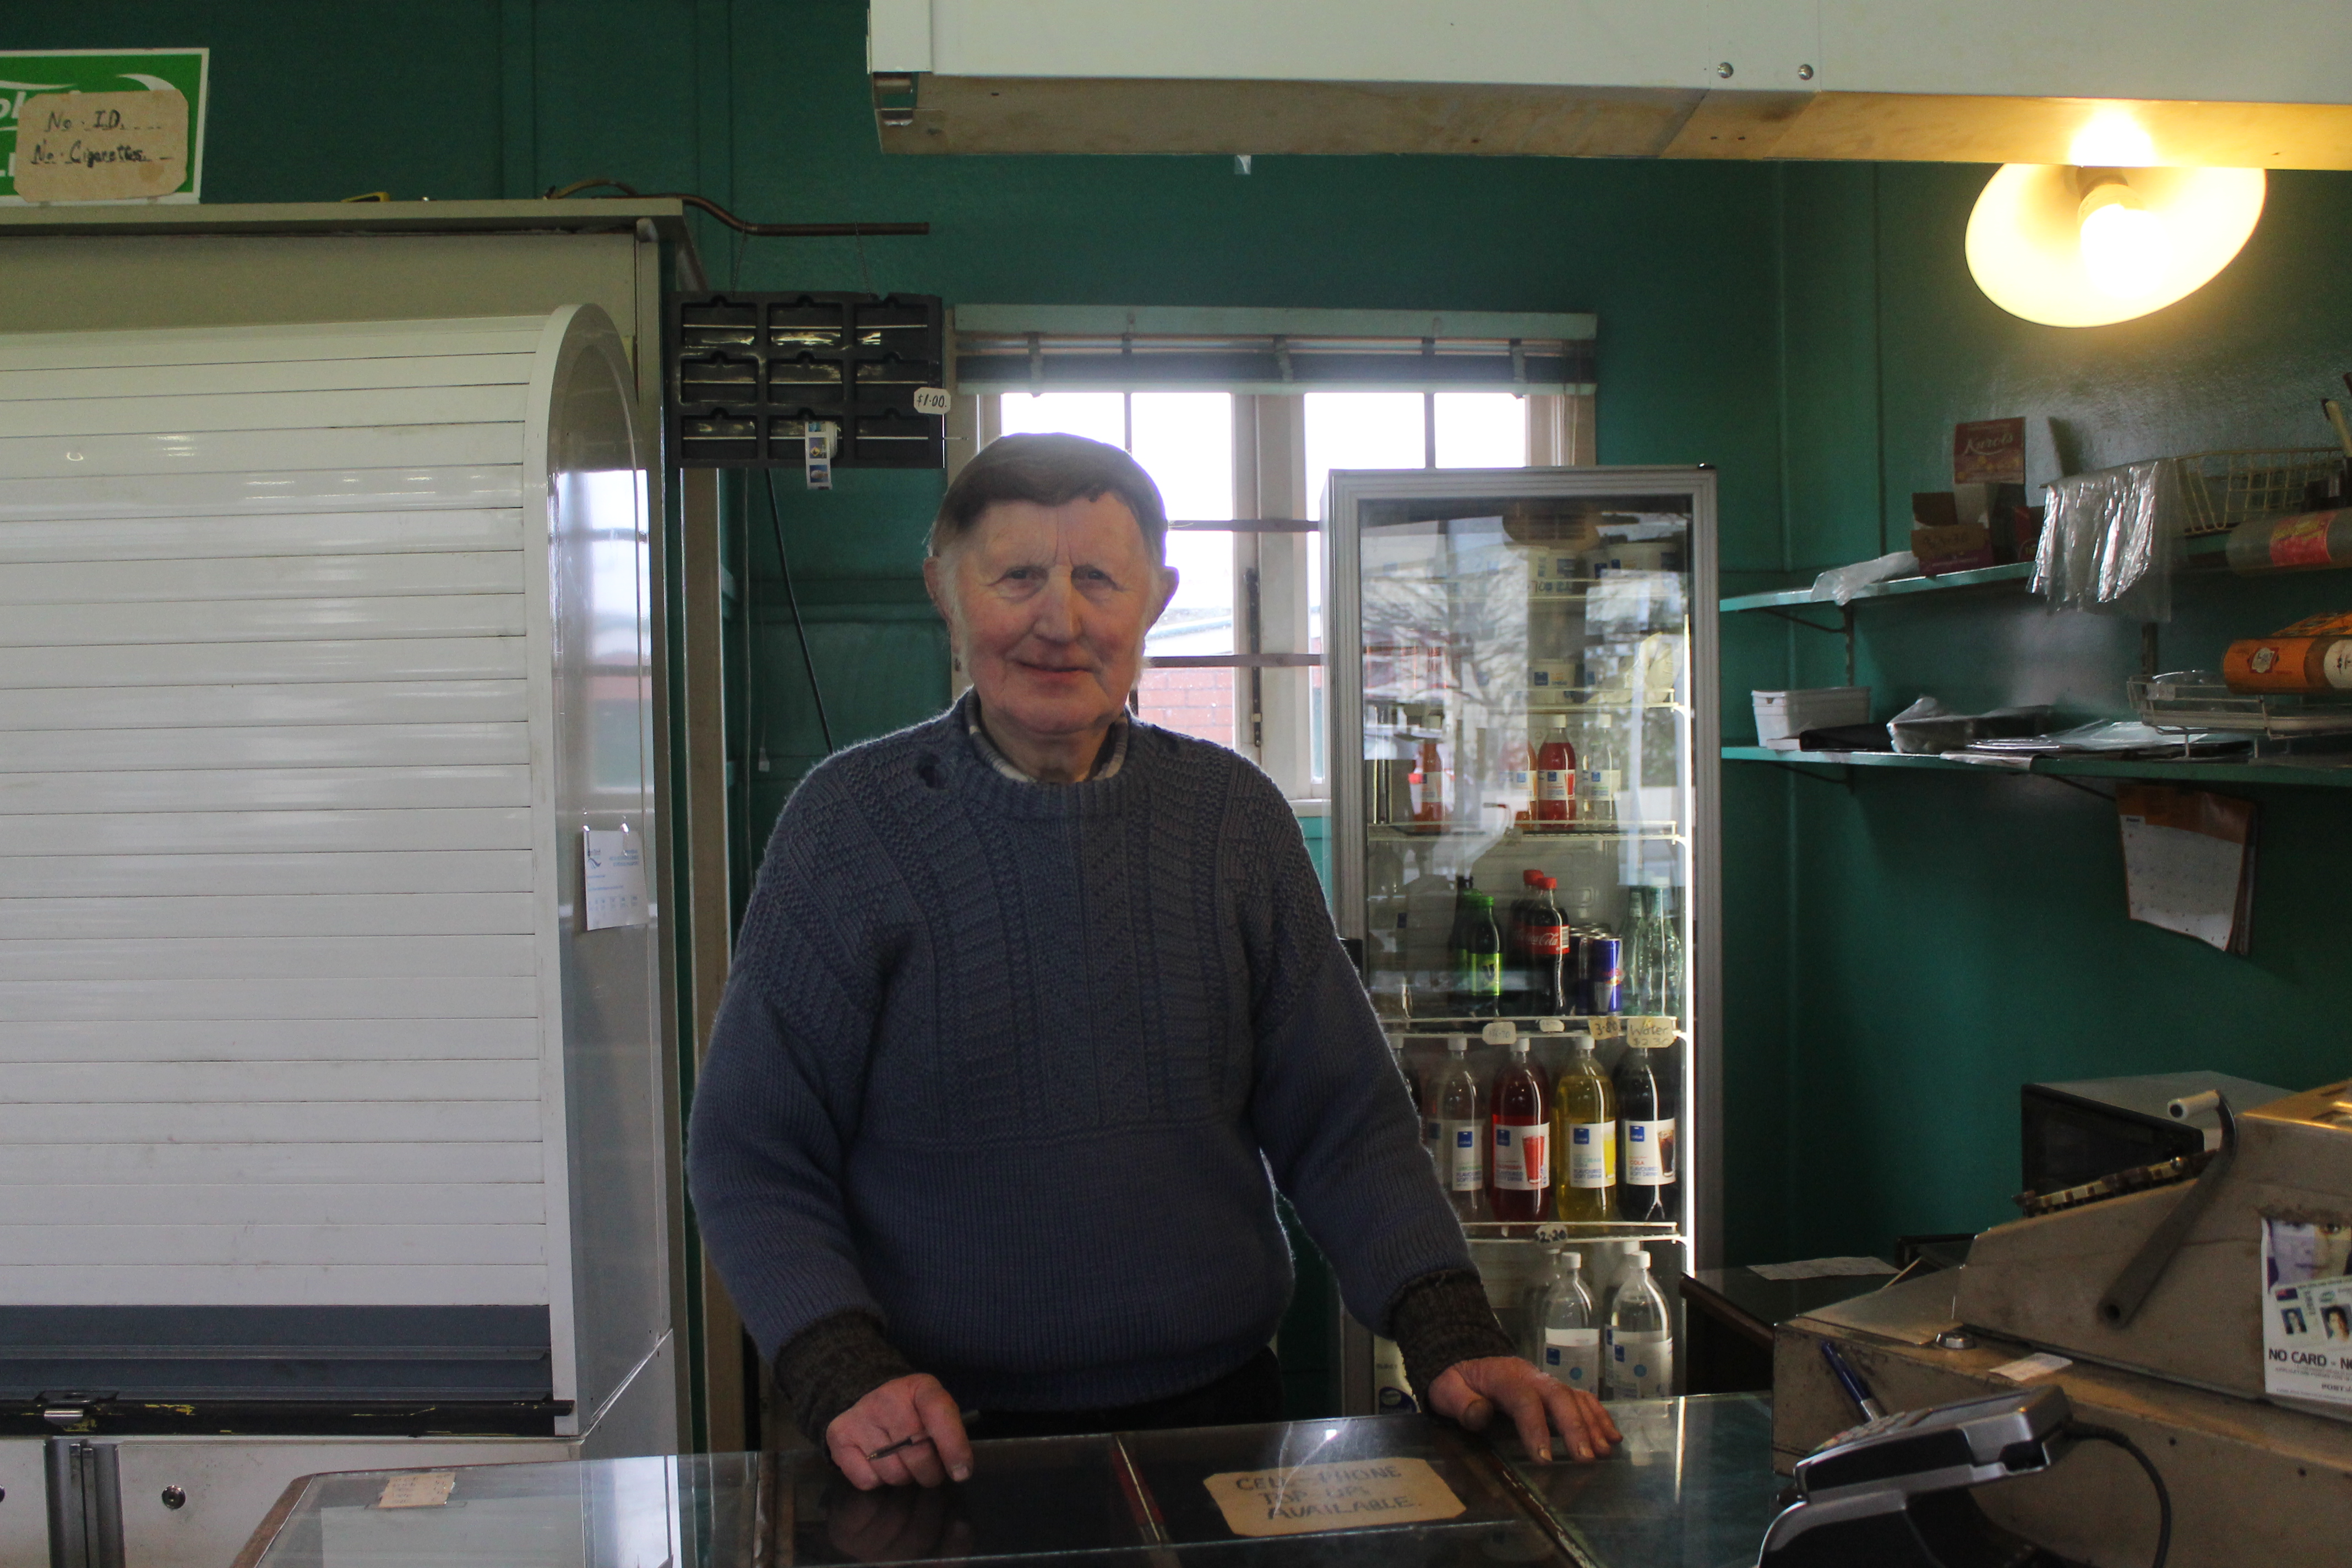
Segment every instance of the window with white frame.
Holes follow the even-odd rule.
[[[1332,469],[1515,467],[1591,462],[1590,318],[1451,318],[1450,328],[1538,322],[1555,333],[1415,340],[1370,332],[1234,334],[1232,317],[1276,315],[1302,328],[1367,324],[1371,312],[1178,312],[1222,318],[1226,336],[1150,331],[1148,311],[1118,311],[1132,330],[1112,336],[1071,329],[1094,313],[1037,307],[965,307],[958,311],[959,378],[972,415],[971,450],[1000,435],[1063,430],[1128,449],[1160,486],[1170,516],[1169,563],[1181,574],[1178,593],[1147,640],[1148,665],[1135,700],[1143,719],[1232,746],[1263,765],[1295,800],[1324,796],[1320,512]],[[1490,388],[1507,368],[1527,390],[1449,390],[1428,381],[1482,373]],[[1290,373],[1278,391],[1240,356],[1270,341],[1276,368]],[[1099,380],[1176,384],[1171,388],[1099,387]],[[1341,386],[1315,377],[1326,366],[1346,372]],[[1559,336],[1582,323],[1583,342]],[[1027,373],[1013,387],[1008,363]],[[1041,323],[1014,332],[1005,321]]]

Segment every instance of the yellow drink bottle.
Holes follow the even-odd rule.
[[[1616,1099],[1613,1085],[1595,1058],[1593,1039],[1588,1032],[1574,1035],[1575,1058],[1559,1071],[1554,1096],[1554,1142],[1557,1150],[1555,1203],[1557,1218],[1566,1221],[1613,1219],[1616,1183]]]

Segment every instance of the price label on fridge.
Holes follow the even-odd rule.
[[[1622,1020],[1629,1045],[1638,1049],[1660,1049],[1670,1046],[1675,1037],[1677,1021],[1674,1016],[1626,1016]]]

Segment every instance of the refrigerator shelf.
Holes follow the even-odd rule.
[[[1617,1221],[1517,1221],[1466,1220],[1461,1222],[1466,1237],[1475,1242],[1518,1241],[1532,1244],[1591,1241],[1630,1240],[1682,1242],[1685,1238],[1677,1224],[1670,1223],[1651,1224]]]
[[[1680,843],[1684,837],[1678,825],[1657,825],[1516,823],[1502,831],[1505,841],[1513,837],[1544,839],[1639,840],[1664,843]],[[1495,831],[1465,824],[1442,823],[1367,824],[1366,832],[1370,839],[1422,841],[1442,837],[1449,833],[1466,837],[1482,837]]]

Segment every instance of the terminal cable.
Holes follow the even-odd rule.
[[[768,237],[922,237],[930,234],[929,223],[855,223],[763,224],[742,219],[711,199],[690,192],[641,193],[621,181],[598,176],[548,189],[544,198],[556,201],[609,188],[619,198],[678,201],[703,212],[744,235]]]
[[[2153,1461],[2130,1437],[2116,1428],[2078,1421],[2070,1421],[2063,1430],[2075,1440],[2105,1442],[2122,1449],[2144,1469],[2155,1490],[2159,1514],[2158,1536],[2150,1568],[2164,1568],[2168,1557],[2172,1524],[2172,1509],[2168,1487]]]
[[[831,755],[835,749],[790,568],[785,552],[772,469],[761,470],[782,576],[827,754]]]

